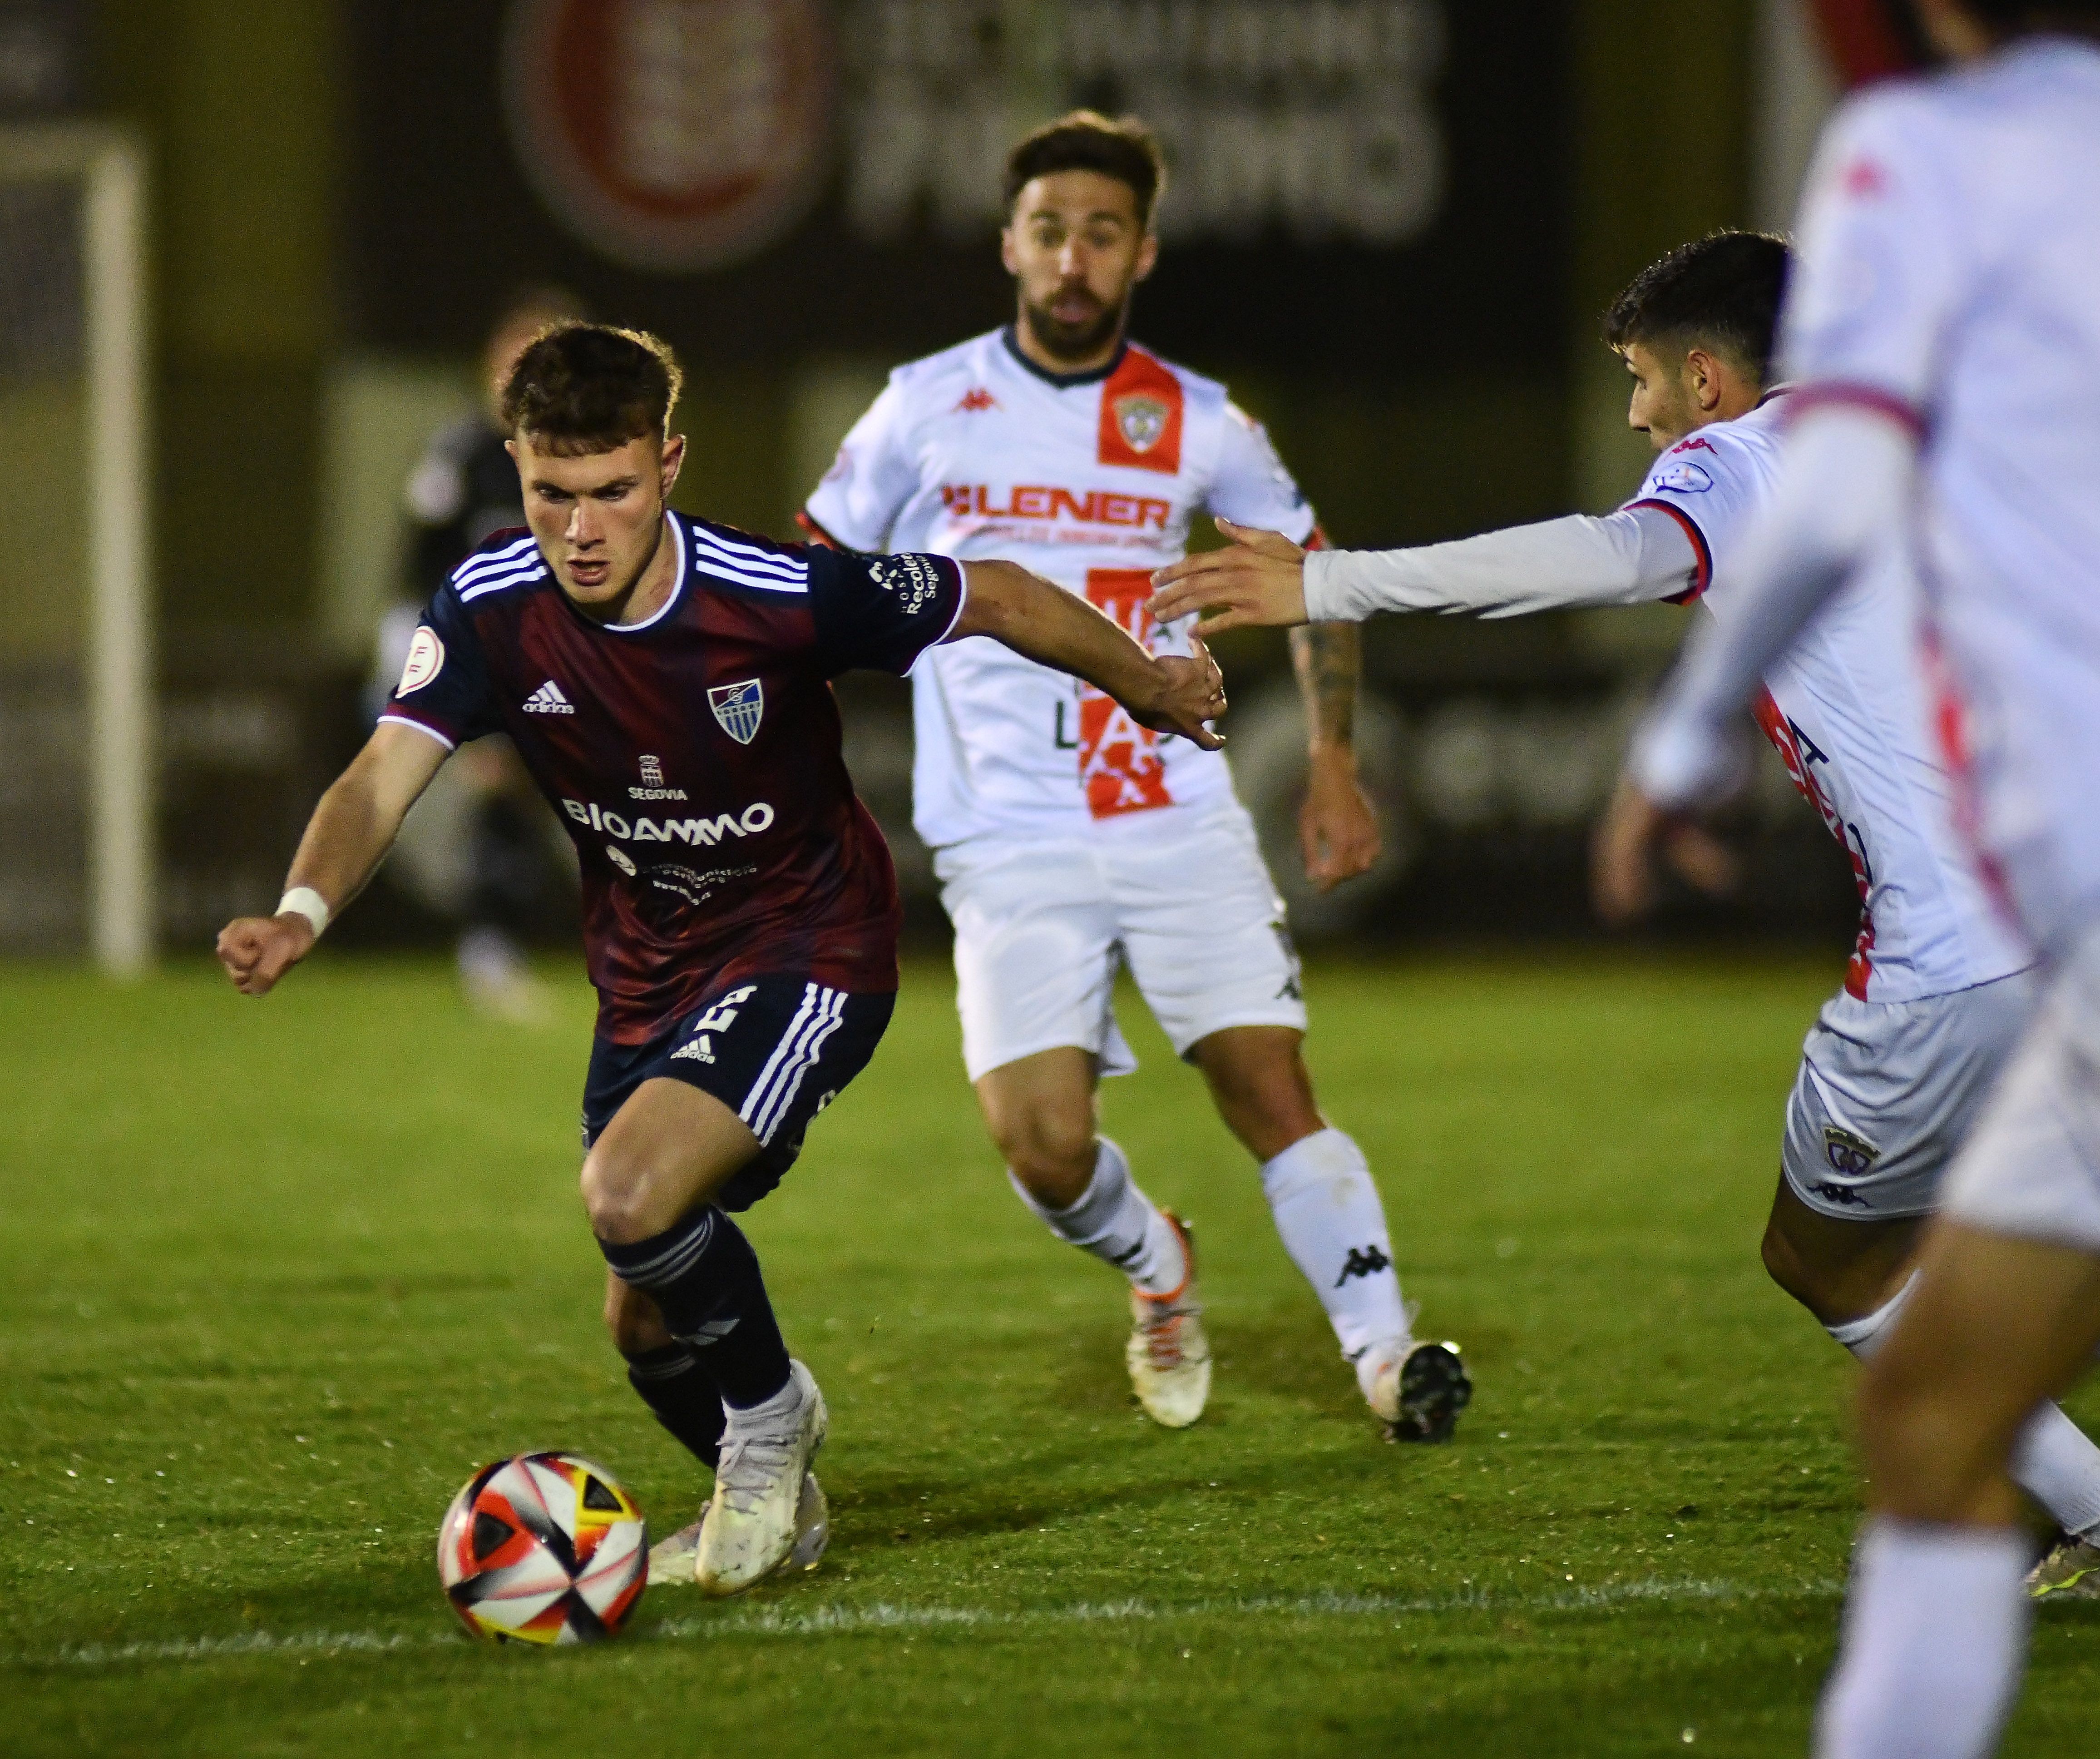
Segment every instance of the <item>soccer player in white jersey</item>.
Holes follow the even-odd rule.
[[[2032,1013],[2031,952],[2001,925],[1952,829],[1923,684],[1911,660],[1912,603],[1903,571],[1890,568],[1857,583],[1802,644],[1765,670],[1755,714],[1796,783],[1846,851],[1862,899],[1861,926],[1843,984],[1808,1032],[1786,1117],[1780,1177],[1762,1250],[1769,1272],[1855,1355],[1870,1356],[1906,1301],[1924,1218],[1937,1205],[1942,1176]],[[1604,330],[1634,378],[1628,419],[1661,453],[1637,496],[1608,519],[1569,518],[1443,545],[1377,555],[1303,554],[1276,534],[1240,533],[1240,545],[1165,570],[1161,614],[1224,605],[1212,627],[1404,609],[1505,616],[1553,608],[1699,599],[1723,627],[1740,618],[1747,529],[1771,496],[1790,392],[1770,381],[1769,360],[1789,253],[1778,239],[1726,232],[1679,249],[1636,278],[1607,313]],[[2100,1450],[2053,1405],[2037,1415],[2018,1461],[2021,1480],[2070,1534],[2100,1529]],[[1710,873],[1717,850],[1701,841],[1683,851]]]
[[[1198,1419],[1211,1380],[1187,1231],[1140,1189],[1123,1150],[1096,1130],[1097,1079],[1135,1067],[1110,1005],[1118,963],[1126,964],[1176,1051],[1202,1071],[1223,1120],[1261,1165],[1262,1183],[1285,1246],[1320,1297],[1366,1400],[1395,1439],[1443,1439],[1471,1392],[1454,1346],[1412,1340],[1380,1198],[1359,1147],[1321,1116],[1299,1050],[1307,1017],[1283,911],[1222,757],[1138,728],[1108,697],[973,640],[915,670],[915,824],[933,854],[955,940],[965,1065],[1017,1193],[1058,1237],[1115,1266],[1130,1281],[1134,1323],[1126,1361],[1143,1408],[1168,1427]],[[1079,112],[1028,136],[1009,157],[1003,255],[1019,293],[1016,322],[899,369],[851,433],[803,515],[810,533],[852,550],[924,550],[958,558],[1016,557],[1103,609],[1157,653],[1189,653],[1186,627],[1157,622],[1146,610],[1153,570],[1183,553],[1191,518],[1201,508],[1314,538],[1315,516],[1260,427],[1229,402],[1224,389],[1126,340],[1132,289],[1154,267],[1162,160],[1143,126]],[[1326,884],[1361,873],[1376,855],[1376,822],[1357,785],[1350,739],[1359,654],[1354,630],[1301,638],[1293,647],[1312,722],[1310,794],[1301,824],[1311,874]]]
[[[1856,578],[1895,549],[1911,550],[1927,599],[1928,648],[1963,821],[1984,871],[2043,961],[2042,1002],[1951,1173],[1909,1304],[1863,1378],[1860,1408],[1871,1514],[1856,1554],[1839,1665],[1825,1696],[1817,1744],[1827,1759],[1967,1759],[1991,1751],[2016,1686],[2023,1647],[2027,1543],[2010,1468],[2036,1409],[2085,1371],[2100,1339],[2100,0],[1918,0],[1927,32],[1957,65],[1935,78],[1881,86],[1846,104],[1828,129],[1802,212],[1803,273],[1789,302],[1785,361],[1802,388],[1771,507],[1754,542],[1739,617],[1705,633],[1635,746],[1631,816],[1640,828],[1713,794],[1727,767],[1717,729],[1775,656],[1815,640]],[[1631,837],[1626,864],[1636,866],[1647,838]]]

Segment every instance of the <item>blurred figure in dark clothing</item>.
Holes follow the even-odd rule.
[[[567,848],[507,739],[498,735],[475,742],[448,765],[406,823],[390,868],[421,903],[461,924],[457,957],[465,994],[477,1010],[518,1021],[539,1020],[550,1011],[544,988],[532,975],[518,937],[553,887],[567,883]],[[436,431],[408,480],[405,499],[411,528],[402,581],[407,596],[381,620],[368,706],[375,716],[400,674],[423,607],[457,567],[493,532],[526,524],[518,473],[496,412],[496,392],[523,350],[545,325],[585,316],[579,301],[557,288],[521,289],[505,305],[491,329],[477,378],[482,406]]]

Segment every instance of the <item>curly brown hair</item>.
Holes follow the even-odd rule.
[[[668,438],[670,418],[682,387],[682,372],[668,344],[644,331],[567,320],[549,325],[525,347],[501,391],[500,407],[503,423],[513,435],[530,435],[536,448],[558,456],[580,456],[613,450],[638,437]]]

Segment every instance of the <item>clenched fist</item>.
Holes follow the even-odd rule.
[[[258,997],[267,993],[292,966],[305,957],[317,939],[312,924],[302,914],[289,912],[270,917],[251,917],[236,919],[221,931],[216,944],[216,953],[236,988],[243,994]]]

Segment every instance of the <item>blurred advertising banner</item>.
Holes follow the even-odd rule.
[[[1467,8],[1438,0],[373,0],[352,10],[358,92],[352,321],[362,343],[402,348],[464,347],[507,285],[548,276],[690,345],[778,360],[814,350],[908,353],[939,346],[995,320],[1007,302],[993,251],[1004,154],[1026,129],[1079,104],[1145,117],[1168,148],[1173,179],[1159,222],[1170,251],[1144,303],[1149,340],[1201,356],[1400,374],[1435,365],[1470,341],[1556,359],[1563,338],[1551,323],[1567,257],[1560,132],[1566,105],[1564,5],[1544,0]]]

